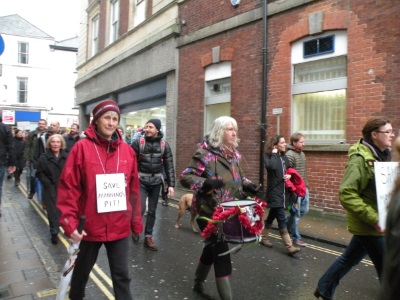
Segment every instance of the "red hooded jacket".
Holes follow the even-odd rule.
[[[122,141],[119,133],[114,133],[111,141],[99,138],[95,131],[94,125],[90,124],[85,132],[86,138],[79,140],[70,151],[58,184],[57,207],[61,212],[60,223],[65,232],[66,236],[70,236],[77,228],[80,216],[85,214],[86,218],[84,229],[87,234],[82,240],[104,242],[118,240],[129,236],[131,232],[140,233],[143,229],[141,211],[140,188],[137,167],[136,156],[130,145]],[[101,213],[97,213],[96,186],[96,174],[111,174],[119,172],[125,174],[127,210]]]
[[[291,179],[290,180],[286,180],[285,183],[286,186],[290,192],[294,192],[300,197],[304,197],[306,194],[306,186],[303,180],[303,179],[297,171],[293,168],[289,168],[285,171],[287,175],[291,175]]]

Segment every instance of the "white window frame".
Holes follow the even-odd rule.
[[[97,14],[93,19],[92,17],[91,28],[91,55],[93,56],[98,52],[99,34],[99,15]]]
[[[26,77],[17,77],[17,103],[27,103],[28,101],[28,78]],[[25,89],[21,89],[21,83],[25,83],[24,84]],[[23,99],[23,101],[20,101],[21,96]]]
[[[208,132],[213,122],[217,117],[225,115],[230,116],[231,90],[231,62],[224,62],[216,64],[208,66],[205,70],[205,82],[204,105],[204,135]]]
[[[18,63],[21,64],[29,64],[29,43],[25,42],[18,42]],[[24,50],[21,49],[23,44],[27,48]]]
[[[110,43],[111,43],[117,40],[118,36],[119,22],[119,0],[111,0],[110,7]]]
[[[300,117],[294,110],[295,105],[294,101],[295,95],[305,94],[309,94],[321,92],[327,92],[339,90],[344,90],[346,95],[347,85],[347,76],[324,80],[320,80],[294,84],[294,73],[295,65],[313,61],[317,61],[339,56],[347,56],[347,32],[343,31],[333,31],[322,34],[320,37],[328,36],[334,34],[335,36],[335,52],[331,53],[318,55],[304,58],[303,53],[303,45],[304,41],[317,38],[315,36],[306,38],[293,43],[291,51],[292,71],[292,88],[291,92],[292,96],[291,128],[291,132],[300,132],[305,135],[305,139],[308,144],[332,144],[343,143],[345,139],[345,127],[341,130],[318,130],[320,135],[327,135],[327,138],[319,139],[311,139],[307,137],[307,134],[311,135],[317,133],[315,130],[311,130],[295,128],[296,126],[296,120]],[[336,135],[342,135],[342,138],[329,138],[329,135]],[[346,102],[345,106],[347,106],[347,98]],[[346,122],[345,119],[342,121]]]

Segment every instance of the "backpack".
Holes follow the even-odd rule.
[[[145,142],[145,138],[142,134],[142,136],[140,136],[139,147],[139,160],[141,159],[143,155],[142,153],[144,152],[145,146],[146,140]],[[163,140],[161,140],[161,156],[162,158],[165,151],[165,141]]]

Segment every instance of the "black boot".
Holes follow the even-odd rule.
[[[195,278],[194,282],[193,291],[194,291],[206,299],[215,299],[214,296],[205,293],[205,281],[211,268],[211,265],[205,265],[200,262],[199,261],[195,274]]]
[[[51,243],[54,245],[58,244],[58,235],[56,234],[51,234]]]
[[[228,276],[222,278],[216,279],[216,283],[218,292],[221,299],[222,300],[232,300],[232,293],[230,283],[230,279]]]

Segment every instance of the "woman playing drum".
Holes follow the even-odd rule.
[[[194,208],[200,217],[210,218],[219,203],[239,199],[246,199],[247,195],[242,191],[256,192],[256,186],[244,176],[239,165],[242,157],[236,149],[239,141],[237,135],[238,128],[235,119],[227,116],[216,118],[209,133],[200,144],[198,149],[192,158],[189,167],[184,170],[180,176],[180,181],[182,185],[195,191],[193,199],[192,209]],[[225,300],[232,299],[232,295],[230,283],[230,276],[232,272],[231,259],[229,254],[219,256],[219,254],[225,253],[229,250],[228,243],[219,238],[217,234],[213,234],[205,239],[205,243],[195,274],[195,278],[193,290],[206,298],[212,299],[212,297],[205,292],[204,282],[213,264],[215,274],[217,289],[221,299]],[[206,228],[208,222],[202,218],[197,218],[198,225],[202,231]]]

